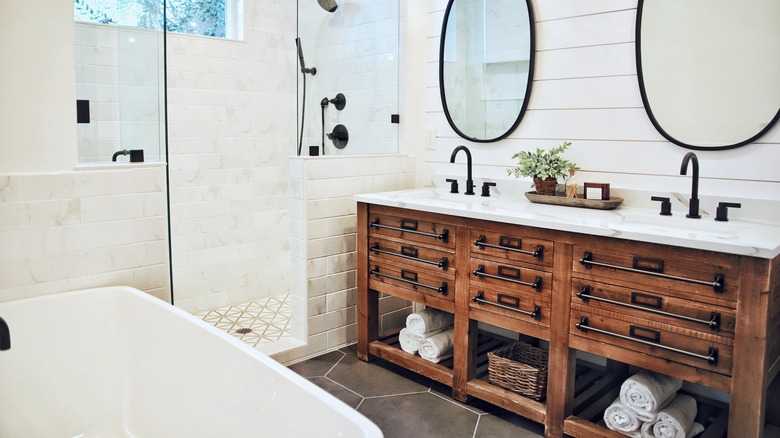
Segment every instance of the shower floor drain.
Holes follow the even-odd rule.
[[[253,330],[250,328],[240,328],[235,331],[238,334],[245,334],[252,333]]]

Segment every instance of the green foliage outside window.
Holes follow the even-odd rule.
[[[76,21],[82,21],[106,24],[116,24],[151,29],[162,29],[163,15],[163,0],[74,0],[74,12]],[[226,0],[165,0],[165,14],[168,31],[219,37],[226,37]]]

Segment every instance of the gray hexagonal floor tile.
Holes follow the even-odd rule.
[[[341,359],[345,357],[345,353],[338,351],[333,351],[316,357],[287,367],[298,374],[304,377],[321,377],[326,375]]]
[[[473,438],[504,438],[510,436],[514,438],[538,438],[544,436],[544,426],[540,424],[511,413],[505,411],[494,414],[485,414],[480,416],[478,426]]]
[[[389,363],[376,359],[370,363],[365,363],[353,355],[347,354],[326,376],[364,397],[380,396],[427,391],[431,384],[431,380]]]
[[[353,408],[357,408],[364,399],[364,398],[326,377],[313,377],[308,379],[309,380],[336,397],[348,405]]]
[[[431,393],[422,393],[370,398],[366,398],[357,410],[378,425],[384,434],[385,438],[403,438],[416,437],[437,438],[472,437],[477,424],[478,415]]]

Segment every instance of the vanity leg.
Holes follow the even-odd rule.
[[[776,313],[779,307],[780,287],[777,277],[780,273],[776,272],[769,275],[769,264],[767,260],[745,257],[741,259],[738,307],[741,316],[737,322],[735,332],[731,397],[729,409],[729,437],[763,437],[766,403],[766,391],[772,372],[773,363],[768,363],[767,338],[769,316]],[[769,310],[769,303],[773,303],[773,308]],[[775,290],[770,290],[770,285],[774,285]],[[774,279],[767,282],[767,278]]]
[[[453,351],[453,379],[452,392],[453,398],[464,403],[469,401],[466,384],[475,378],[478,324],[477,322],[469,318],[470,297],[469,292],[469,274],[468,269],[461,269],[456,272],[455,311],[455,340]],[[465,248],[469,246],[470,230],[460,227],[457,236],[459,248]],[[469,251],[459,249],[456,253],[456,266],[469,266]]]
[[[379,295],[377,291],[368,288],[368,242],[367,233],[359,233],[357,240],[357,321],[357,357],[366,362],[370,360],[370,355],[368,349],[369,344],[378,339],[378,330],[379,316],[378,303]],[[357,229],[367,228],[368,205],[364,203],[357,203]]]
[[[573,244],[555,244],[552,299],[550,321],[551,321],[550,348],[548,359],[548,381],[545,424],[545,438],[559,438],[563,436],[563,430],[564,420],[572,413],[576,360],[576,351],[569,348],[569,326],[570,316],[569,312],[571,297],[571,277],[569,272],[573,258]]]

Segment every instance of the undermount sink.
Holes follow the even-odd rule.
[[[676,235],[682,234],[689,235],[693,234],[702,235],[709,235],[719,238],[730,238],[747,229],[746,225],[727,222],[721,222],[715,221],[711,218],[694,219],[682,217],[673,217],[657,215],[653,216],[629,213],[622,215],[622,220],[618,222],[610,224],[609,227],[619,231],[651,231],[658,233]]]

